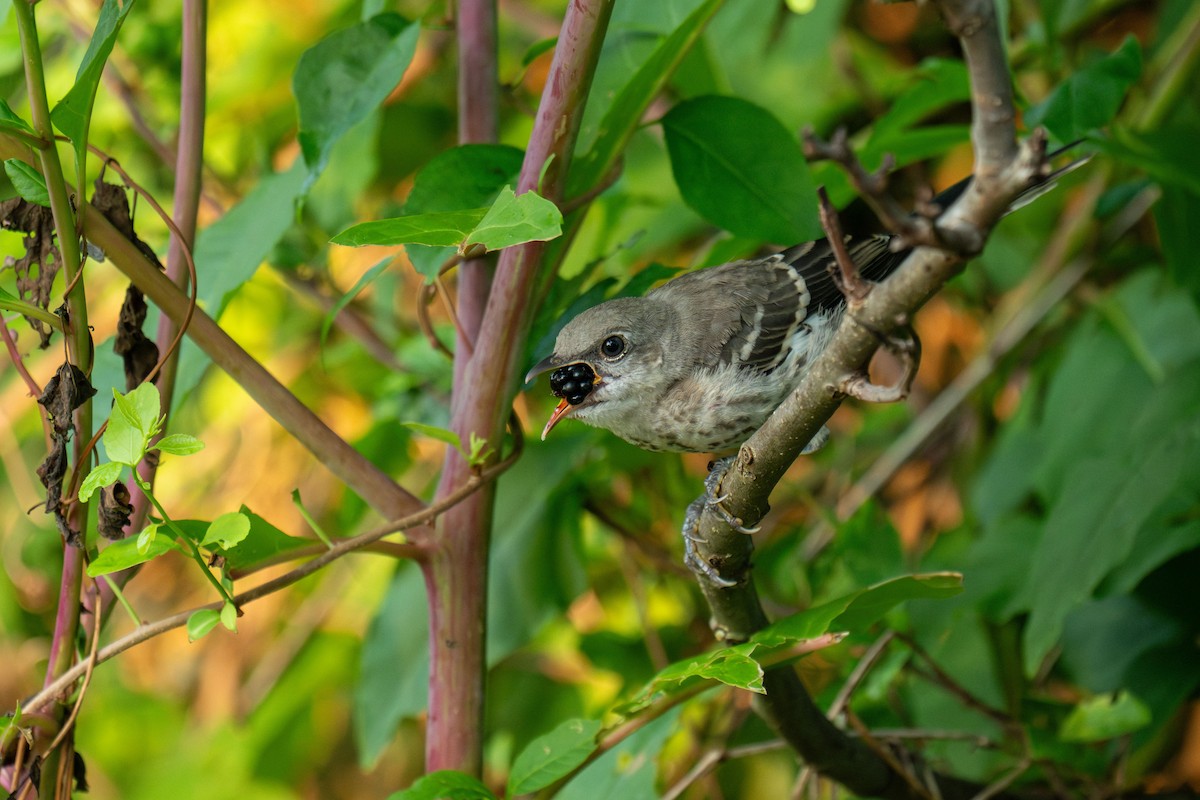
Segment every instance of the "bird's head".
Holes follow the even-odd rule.
[[[671,308],[650,298],[620,298],[603,303],[583,312],[564,326],[557,337],[553,353],[533,367],[525,378],[527,383],[539,374],[550,371],[551,389],[561,399],[542,432],[543,439],[556,424],[568,415],[587,423],[619,432],[623,420],[643,403],[653,403],[675,379],[664,367],[664,354],[670,351],[676,338],[677,320]]]

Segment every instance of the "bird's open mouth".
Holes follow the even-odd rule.
[[[602,379],[588,363],[576,362],[556,369],[551,375],[550,382],[553,393],[561,399],[542,431],[541,439],[544,440],[553,427],[579,405],[583,404]]]

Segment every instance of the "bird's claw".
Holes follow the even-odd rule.
[[[706,541],[699,533],[699,525],[704,511],[710,509],[717,513],[725,523],[738,532],[749,535],[759,531],[760,527],[747,527],[722,504],[729,496],[719,493],[722,480],[732,461],[731,457],[715,462],[705,482],[705,491],[703,496],[689,504],[682,530],[685,553],[684,563],[693,571],[703,574],[713,584],[725,588],[733,587],[738,583],[723,577],[714,566],[700,555],[697,544]]]

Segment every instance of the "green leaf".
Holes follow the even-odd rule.
[[[462,449],[461,439],[455,432],[441,428],[425,424],[414,422],[403,422],[404,426],[427,436],[438,440],[460,450]]]
[[[970,97],[970,88],[966,66],[960,59],[930,58],[922,62],[912,74],[912,84],[890,103],[887,112],[875,121],[871,134],[871,141],[902,136],[908,133],[913,133],[912,126],[949,105],[967,101]]]
[[[1160,504],[1170,497],[1183,482],[1193,481],[1194,471],[1187,466],[1200,463],[1200,419],[1185,417],[1160,430],[1131,453],[1117,453],[1101,458],[1085,458],[1069,466],[1060,493],[1045,523],[1046,532],[1032,555],[1027,586],[1030,617],[1023,636],[1026,673],[1034,674],[1060,636],[1066,616],[1089,596],[1108,572],[1128,558],[1140,528]]]
[[[404,214],[411,215],[458,211],[462,209],[485,209],[491,206],[503,186],[515,184],[524,159],[524,151],[511,146],[484,144],[466,144],[446,150],[433,157],[415,176],[412,189],[405,202]],[[448,247],[435,247],[418,244],[406,244],[405,249],[415,269],[430,280],[434,278],[442,264],[455,253],[453,249],[465,237],[465,233]]]
[[[250,526],[246,537],[226,552],[217,542],[216,548],[225,558],[228,569],[244,570],[273,559],[280,554],[312,545],[312,539],[289,536],[243,505],[239,512],[249,520]],[[204,539],[212,523],[204,520],[176,520],[175,525],[180,528],[187,537],[198,544]]]
[[[148,437],[156,433],[161,422],[160,413],[160,398],[157,388],[151,383],[142,383],[123,396],[114,389],[116,406],[129,422]]]
[[[18,132],[33,136],[37,136],[32,127],[19,115],[10,106],[7,101],[0,99],[0,127],[5,127]],[[2,15],[0,15],[0,25],[2,25]]]
[[[218,543],[223,550],[231,550],[248,536],[250,529],[250,521],[247,516],[239,512],[230,512],[218,516],[209,526],[203,538],[199,543],[203,548]]]
[[[672,664],[662,670],[648,682],[627,702],[620,705],[616,710],[623,715],[630,715],[648,706],[660,695],[673,695],[690,688],[698,682],[713,681],[759,693],[764,693],[762,682],[763,668],[752,656],[760,646],[758,642],[748,642],[739,645],[697,655]]]
[[[798,142],[771,113],[756,105],[733,97],[705,96],[677,104],[662,120],[675,180],[686,203],[710,221],[736,235],[789,244],[819,237],[815,189]]]
[[[186,627],[189,641],[193,642],[205,636],[217,625],[221,618],[218,611],[211,609],[200,609],[189,616]]]
[[[521,59],[521,63],[522,67],[526,67],[544,53],[552,50],[556,48],[558,40],[557,36],[539,40],[530,45]]]
[[[144,456],[148,438],[117,405],[110,416],[102,439],[106,453],[110,461],[134,467]]]
[[[509,776],[507,795],[514,796],[534,792],[546,787],[570,772],[585,761],[597,749],[596,736],[602,727],[600,721],[589,719],[571,719],[560,724],[552,731],[533,740],[514,760]]]
[[[1064,720],[1059,731],[1059,739],[1072,742],[1093,742],[1113,739],[1143,728],[1151,722],[1151,712],[1139,699],[1127,691],[1123,690],[1113,695],[1102,695],[1079,703]]]
[[[456,771],[444,770],[424,776],[407,789],[390,795],[388,800],[495,800],[495,795],[474,777]]]
[[[237,608],[231,603],[226,601],[222,607],[219,616],[222,624],[227,630],[237,633]]]
[[[417,244],[452,247],[458,246],[484,218],[489,210],[481,208],[468,210],[438,212],[385,219],[357,224],[341,232],[331,239],[331,243],[346,246]]]
[[[47,187],[41,174],[36,170],[24,162],[17,159],[9,159],[4,162],[5,172],[20,196],[27,201],[46,207],[50,207],[50,200]]]
[[[1141,74],[1142,66],[1141,48],[1136,39],[1130,34],[1116,51],[1072,74],[1049,95],[1048,99],[1026,111],[1026,121],[1029,126],[1042,125],[1062,141],[1074,140],[1110,122],[1116,115],[1129,89]]]
[[[656,791],[655,782],[660,752],[669,735],[680,730],[680,715],[681,709],[677,707],[647,725],[599,757],[576,776],[555,796],[555,800],[596,800],[600,798],[618,798],[622,800],[648,800],[662,796]]]
[[[136,548],[139,553],[143,555],[147,554],[150,550],[150,548],[156,540],[160,527],[160,523],[148,523],[143,529],[136,538]]]
[[[340,137],[382,103],[395,87],[410,63],[415,51],[420,26],[393,13],[383,13],[345,29],[334,32],[304,53],[298,62],[293,81],[293,89],[299,107],[299,141],[309,172],[300,194],[306,194],[327,163],[334,145]]]
[[[110,461],[93,468],[85,478],[80,487],[78,495],[81,502],[89,502],[96,489],[110,485],[118,479],[123,468],[123,464],[114,461]]]
[[[104,0],[100,10],[97,25],[81,63],[73,86],[51,112],[51,122],[74,143],[77,155],[86,151],[87,136],[96,93],[105,65],[114,45],[121,26],[134,4],[134,0],[125,0],[123,6],[119,0]]]
[[[320,334],[320,346],[324,348],[330,328],[338,314],[394,260],[390,255],[376,264],[363,274],[349,291],[342,295],[332,306],[323,319]]]
[[[472,431],[469,438],[469,452],[466,453],[468,464],[474,467],[482,465],[492,454],[492,449],[487,446],[487,440]]]
[[[199,298],[214,317],[219,317],[231,297],[241,285],[251,277],[295,220],[295,202],[305,176],[304,165],[298,161],[288,171],[270,174],[259,180],[253,189],[216,221],[198,234],[194,254],[198,273],[206,276],[199,286]]]
[[[507,185],[483,218],[465,240],[463,249],[472,244],[482,244],[487,250],[492,251],[533,241],[547,241],[561,235],[562,215],[555,204],[532,191],[528,191],[518,196]]]
[[[184,456],[196,453],[205,448],[205,443],[192,435],[184,434],[170,434],[157,442],[155,448],[165,453]]]
[[[772,647],[789,645],[795,642],[813,638],[829,631],[860,631],[876,621],[898,604],[912,599],[940,599],[954,596],[962,591],[962,575],[957,573],[946,572],[906,576],[887,581],[779,620],[755,635],[752,640]]]
[[[684,21],[667,36],[641,65],[611,102],[597,128],[594,141],[588,152],[575,160],[571,167],[568,182],[568,196],[577,196],[599,184],[613,168],[651,103],[662,91],[688,53],[692,50],[715,13],[724,4],[724,0],[708,0],[695,8]]]
[[[87,574],[92,577],[113,573],[148,561],[178,547],[168,536],[155,536],[142,553],[138,548],[138,537],[130,537],[116,541],[101,550],[97,558],[90,563],[87,569]]]
[[[1200,302],[1200,270],[1195,268],[1195,255],[1200,249],[1200,195],[1170,184],[1162,184],[1162,198],[1154,206],[1154,215],[1165,260],[1176,283],[1188,290],[1194,299]]]

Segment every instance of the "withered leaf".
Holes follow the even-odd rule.
[[[47,456],[37,468],[36,473],[47,490],[46,513],[58,513],[59,509],[63,482],[67,466],[66,441],[56,435]]]
[[[62,497],[63,482],[67,464],[66,444],[70,439],[73,429],[72,412],[97,393],[86,374],[69,362],[64,362],[47,383],[38,401],[46,410],[52,426],[52,446],[46,458],[37,469],[37,473],[47,491],[46,512],[54,515],[58,530],[69,545],[82,547],[82,536],[79,531],[72,528],[63,510]]]
[[[13,269],[17,277],[16,283],[19,297],[48,311],[53,283],[62,261],[56,242],[53,217],[49,208],[26,202],[22,197],[0,202],[0,227],[27,234],[23,239],[24,255],[20,258],[6,258],[4,264]],[[43,349],[49,345],[52,329],[39,320],[25,317],[40,337],[40,345]]]
[[[128,288],[119,316],[114,351],[122,356],[126,379],[126,389],[130,391],[143,381],[158,361],[159,353],[156,344],[147,337],[142,329],[146,318],[147,308],[142,292],[131,284]],[[108,183],[97,177],[91,204],[100,212],[153,263],[162,269],[162,265],[152,248],[140,239],[135,232],[127,195],[124,187]]]
[[[87,779],[87,771],[85,762],[81,754],[75,750],[73,764],[73,776],[75,783],[76,792],[85,793],[89,792],[89,785]]]
[[[47,383],[38,401],[46,410],[56,433],[61,433],[68,440],[72,425],[72,412],[97,393],[85,373],[73,364],[64,362]]]
[[[98,531],[101,536],[111,540],[117,540],[124,537],[124,529],[129,523],[133,508],[130,502],[130,494],[123,482],[117,481],[110,487],[103,489],[101,493],[98,514]]]
[[[131,284],[128,288],[120,311],[113,351],[122,356],[126,379],[126,390],[132,390],[143,381],[158,362],[159,352],[156,344],[146,337],[142,329],[147,313],[147,307],[142,292]]]
[[[94,183],[94,190],[91,203],[113,226],[135,245],[150,261],[162,269],[162,265],[153,249],[138,237],[135,231],[125,188],[118,185],[107,183],[98,177]]]

